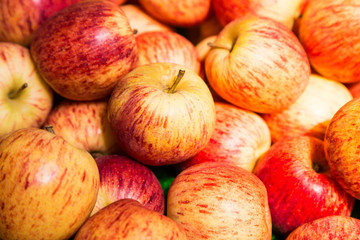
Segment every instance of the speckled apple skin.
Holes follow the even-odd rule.
[[[75,236],[74,240],[146,240],[186,240],[188,239],[184,230],[181,226],[171,219],[164,215],[152,210],[146,208],[137,201],[133,199],[123,199],[115,202],[102,209],[94,215],[88,219]]]
[[[254,171],[255,175],[259,177],[265,185],[268,193],[269,204],[272,218],[273,229],[281,234],[286,235],[301,225],[312,220],[326,216],[335,215],[350,216],[354,205],[354,198],[343,190],[331,174],[330,169],[325,158],[324,145],[322,140],[313,137],[305,136],[301,136],[295,138],[279,141],[270,148],[259,161],[256,166]],[[313,169],[314,162],[321,167],[319,173]]]
[[[34,35],[31,45],[31,53],[40,73],[52,88],[60,95],[68,99],[75,100],[94,100],[103,98],[109,96],[118,80],[136,66],[138,59],[138,55],[135,38],[132,31],[127,18],[121,8],[113,3],[106,1],[94,0],[96,1],[83,1],[74,4],[54,14],[53,17],[40,26]]]
[[[333,174],[342,187],[348,192],[356,198],[360,200],[360,170],[358,166],[360,163],[359,153],[360,145],[360,139],[359,135],[360,127],[360,122],[359,118],[360,110],[360,98],[355,98],[342,106],[331,120],[325,136],[325,151],[328,162]]]
[[[99,184],[99,173],[95,161],[89,153],[74,147],[59,137],[45,130],[34,128],[20,129],[2,138],[0,144],[0,239],[45,240],[67,239],[73,235],[90,214],[96,200]]]
[[[312,240],[316,239],[327,240],[360,240],[360,220],[352,217],[338,216],[330,216],[322,218],[303,224],[292,232],[285,240]]]
[[[205,61],[205,69],[207,78],[211,86],[222,98],[235,105],[251,111],[262,113],[271,113],[280,111],[285,109],[297,100],[304,91],[308,83],[310,74],[310,66],[304,49],[295,35],[291,31],[283,25],[273,20],[262,17],[245,17],[233,21],[223,28],[213,45],[221,47],[213,47],[208,54]],[[228,49],[220,48],[224,47]]]
[[[360,45],[358,44],[360,40],[360,21],[359,17],[360,11],[360,5],[358,1],[352,0],[321,0],[317,1],[310,1],[305,10],[301,19],[299,29],[299,38],[303,45],[307,53],[312,66],[320,74],[331,79],[345,83],[356,82],[360,80],[360,71],[358,65],[360,58]]]
[[[200,240],[200,239],[235,240],[271,240],[272,225],[266,189],[263,183],[253,174],[240,167],[228,163],[218,162],[205,162],[190,167],[181,172],[174,180],[168,191],[167,204],[167,216],[174,220],[184,227],[189,239]]]

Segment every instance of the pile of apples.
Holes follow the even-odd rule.
[[[360,239],[360,218],[356,212],[360,189],[360,0],[127,0],[2,0],[0,4],[0,139],[0,240],[126,239],[253,240]]]

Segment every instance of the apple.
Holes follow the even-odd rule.
[[[24,240],[45,239],[57,240],[70,238],[80,227],[90,215],[96,201],[99,185],[99,174],[97,166],[92,156],[87,152],[75,147],[56,135],[43,129],[35,128],[24,128],[8,134],[1,138],[0,145],[0,239],[20,239]]]
[[[108,104],[108,115],[109,121],[120,147],[131,157],[146,165],[158,166],[178,163],[186,160],[194,156],[204,148],[209,141],[214,130],[215,120],[215,109],[214,102],[209,89],[204,81],[192,70],[178,64],[161,62],[163,63],[154,63],[137,67],[120,80],[113,91]]]
[[[0,128],[0,137],[17,129],[29,127],[41,127],[45,121],[53,105],[53,92],[37,72],[28,49],[16,43],[0,42],[0,88],[2,92],[2,97],[0,101],[0,119],[1,123]]]
[[[311,64],[316,71],[322,76],[345,83],[355,82],[360,81],[358,66],[360,59],[360,55],[357,50],[360,39],[359,35],[360,27],[360,20],[358,16],[360,13],[360,5],[351,0],[319,0],[317,1],[309,1],[301,19],[299,27],[299,38],[303,45],[308,55]]]
[[[221,162],[206,162],[194,165],[186,169],[177,175],[169,188],[167,200],[167,216],[179,223],[185,230],[189,239],[226,239],[271,240],[272,226],[266,189],[263,183],[253,174],[242,168],[229,163]]]
[[[189,27],[196,26],[200,24],[206,20],[210,13],[211,7],[211,0],[184,0],[180,1],[168,0],[138,0],[141,7],[153,17],[166,24],[171,26],[184,28]]]
[[[145,32],[136,35],[136,40],[138,49],[139,59],[139,66],[151,63],[162,62],[169,62],[184,66],[198,73],[200,72],[200,63],[195,46],[186,38],[178,33],[169,31],[157,31],[153,32]]]
[[[324,144],[322,140],[313,137],[305,136],[300,136],[289,139],[281,140],[275,143],[263,156],[257,164],[254,170],[254,174],[262,180],[267,190],[272,221],[274,231],[286,236],[296,228],[305,223],[322,217],[334,215],[350,216],[355,202],[354,198],[345,191],[331,174],[329,166],[325,157]]]
[[[263,155],[270,147],[271,143],[271,137],[269,129],[264,120],[256,113],[239,108],[231,104],[218,102],[215,102],[216,118],[215,129],[208,144],[207,144],[205,148],[192,158],[179,164],[180,169],[184,169],[199,163],[208,161],[213,162],[228,162],[243,168],[251,173],[259,157]]]
[[[326,240],[345,239],[359,239],[360,233],[360,220],[352,217],[342,216],[337,216],[329,216],[314,220],[310,222],[304,224],[299,227],[292,232],[285,240],[295,240],[318,239]]]
[[[353,98],[355,98],[360,97],[360,82],[357,82],[353,83],[345,85],[349,90]]]
[[[83,149],[93,154],[102,154],[104,155],[109,154],[122,153],[117,143],[107,118],[107,99],[96,100],[92,101],[74,101],[63,99],[52,109],[44,125],[52,125],[55,134],[63,138],[68,142],[79,148]]]
[[[205,60],[205,70],[207,79],[214,90],[223,98],[227,101],[239,107],[252,111],[260,113],[271,113],[280,111],[287,108],[296,101],[305,90],[309,80],[310,72],[310,68],[306,53],[294,33],[282,24],[273,20],[262,17],[243,17],[235,20],[225,26],[219,34]]]
[[[184,28],[179,30],[182,34],[194,44],[198,44],[201,41],[208,37],[213,35],[217,35],[221,30],[223,27],[220,23],[216,16],[212,13],[208,18],[199,25],[197,26]]]
[[[325,148],[326,158],[329,164],[332,173],[341,186],[349,193],[357,199],[360,199],[360,186],[359,184],[360,178],[358,165],[360,164],[359,153],[360,138],[358,133],[360,129],[360,121],[359,117],[360,111],[360,98],[354,98],[342,106],[334,115],[330,121],[329,125],[325,134]]]
[[[224,26],[235,19],[243,17],[247,15],[255,15],[267,17],[274,20],[279,22],[291,29],[294,23],[294,20],[300,15],[304,0],[279,0],[275,1],[271,0],[214,0],[213,3],[215,13],[221,24]]]
[[[84,240],[88,239],[95,240],[131,240],[138,239],[161,240],[175,239],[178,240],[186,240],[188,239],[184,230],[181,226],[166,216],[145,207],[140,203],[133,199],[123,199],[112,203],[101,210],[89,218],[75,235],[74,240]]]
[[[282,138],[289,138],[304,135],[316,137],[322,140],[324,139],[325,132],[330,120],[340,107],[353,98],[349,90],[342,83],[329,79],[325,78],[317,74],[311,74],[310,77],[309,82],[303,94],[288,108],[280,112],[262,115],[268,126],[271,132],[272,142],[275,142]]]
[[[94,214],[106,206],[118,200],[127,198],[136,200],[147,208],[163,214],[165,209],[165,200],[164,193],[159,181],[154,173],[149,168],[138,162],[126,156],[120,155],[106,155],[95,158],[99,170],[100,180],[99,192],[96,203],[91,215]]]
[[[38,68],[40,73],[48,84],[60,95],[65,98],[72,100],[95,100],[104,98],[110,95],[118,80],[131,70],[137,65],[138,55],[136,41],[126,16],[119,6],[109,1],[94,0],[92,1],[81,1],[59,11],[55,14],[47,21],[42,24],[35,33],[31,46],[31,53]]]

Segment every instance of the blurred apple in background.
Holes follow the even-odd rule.
[[[344,85],[349,89],[349,90],[351,94],[353,97],[354,98],[360,97],[360,82],[356,82],[354,83]]]
[[[340,107],[353,98],[349,90],[342,84],[336,81],[328,79],[316,74],[312,74],[309,79],[309,83],[304,92],[291,106],[283,111],[276,113],[262,115],[268,126],[271,132],[272,142],[275,142],[282,138],[289,138],[304,135],[316,137],[324,141],[325,132],[330,120]]]
[[[53,105],[53,92],[49,86],[43,80],[36,70],[28,49],[18,44],[4,42],[0,42],[0,88],[3,94],[0,100],[0,137],[14,130],[29,127],[41,127],[45,121]]]
[[[175,179],[169,189],[167,201],[167,216],[179,223],[185,230],[189,239],[230,239],[235,240],[239,239],[258,240],[271,240],[272,226],[266,189],[263,183],[253,174],[240,167],[228,163],[220,162],[205,162],[190,167],[181,172]]]
[[[202,151],[192,158],[179,164],[179,168],[183,169],[201,162],[225,162],[233,164],[243,168],[251,173],[259,157],[269,149],[271,144],[271,138],[269,129],[264,120],[257,114],[237,107],[233,105],[225,103],[215,102],[216,116],[215,130],[209,142]]]
[[[38,68],[41,75],[56,92],[63,97],[73,100],[94,100],[104,98],[110,94],[118,80],[136,66],[138,59],[138,55],[135,38],[126,16],[119,6],[111,2],[107,1],[93,0],[95,1],[81,1],[59,11],[51,18],[39,27],[35,33],[31,46],[31,53]]]
[[[108,205],[118,200],[127,198],[136,200],[147,208],[163,214],[165,209],[165,202],[164,193],[158,179],[150,169],[140,163],[125,156],[119,155],[106,155],[95,158],[100,174],[100,186],[96,204],[92,212],[92,215]]]
[[[123,199],[115,202],[102,209],[88,219],[76,234],[74,240],[84,240],[88,239],[95,240],[132,240],[136,239],[143,240],[170,240],[168,239],[184,240],[188,239],[184,230],[180,225],[166,216],[145,207],[137,201],[133,199]]]
[[[44,125],[51,125],[56,135],[61,137],[78,148],[83,149],[95,155],[98,154],[107,154],[120,153],[121,151],[117,143],[107,118],[107,99],[103,99],[94,101],[72,101],[64,99],[55,106],[50,113]]]
[[[183,32],[183,35],[187,37],[192,43],[196,45],[197,44],[204,39],[208,37],[213,35],[217,35],[221,30],[223,27],[220,23],[219,21],[214,14],[211,14],[206,20],[199,25],[198,26],[183,28],[178,30],[179,32]]]
[[[1,138],[0,143],[0,204],[1,208],[0,215],[0,239],[20,239],[24,240],[47,239],[57,240],[70,238],[89,216],[95,204],[99,186],[99,172],[94,159],[88,152],[78,149],[61,138],[45,130],[36,128],[28,128],[15,131]]]
[[[285,236],[296,228],[305,223],[322,217],[334,215],[350,216],[355,202],[354,198],[345,191],[331,174],[330,169],[325,157],[324,144],[322,140],[313,137],[303,136],[293,138],[276,142],[264,155],[257,164],[254,171],[255,175],[259,177],[265,185],[267,190],[274,232],[278,232]]]
[[[296,101],[305,90],[309,80],[310,72],[310,68],[306,53],[299,41],[291,30],[276,21],[261,17],[248,17],[235,20],[224,27],[218,36],[206,58],[205,63],[206,76],[211,86],[222,98],[235,105],[248,110],[261,113],[271,113],[280,111],[287,108]]]
[[[330,79],[336,80],[340,82],[347,83],[360,81],[360,72],[358,65],[360,58],[360,44],[359,46],[360,37],[359,33],[360,29],[360,5],[357,1],[349,0],[318,0],[316,1],[309,1],[301,19],[299,27],[299,38],[303,45],[308,55],[311,64],[318,73]]]
[[[205,82],[193,71],[183,66],[171,63],[154,63],[138,67],[119,80],[109,100],[108,111],[109,120],[117,141],[123,150],[134,159],[148,165],[158,166],[179,163],[192,157],[202,150],[209,141],[214,130],[215,120],[215,110],[213,98]]]

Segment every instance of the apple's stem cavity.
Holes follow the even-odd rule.
[[[53,126],[49,125],[45,125],[47,126],[44,126],[45,130],[53,134],[55,134],[54,129],[53,131]]]
[[[137,29],[133,29],[133,33],[135,36],[138,32],[138,30]]]
[[[21,87],[15,90],[11,91],[8,95],[8,96],[10,99],[14,99],[18,97],[21,92],[28,87],[28,83],[24,83]]]
[[[178,85],[180,81],[183,77],[185,73],[185,70],[179,70],[178,74],[172,86],[169,88],[168,93],[174,93],[176,88]]]
[[[317,163],[313,163],[312,165],[312,169],[313,168],[315,172],[320,173],[322,171],[322,167]]]

